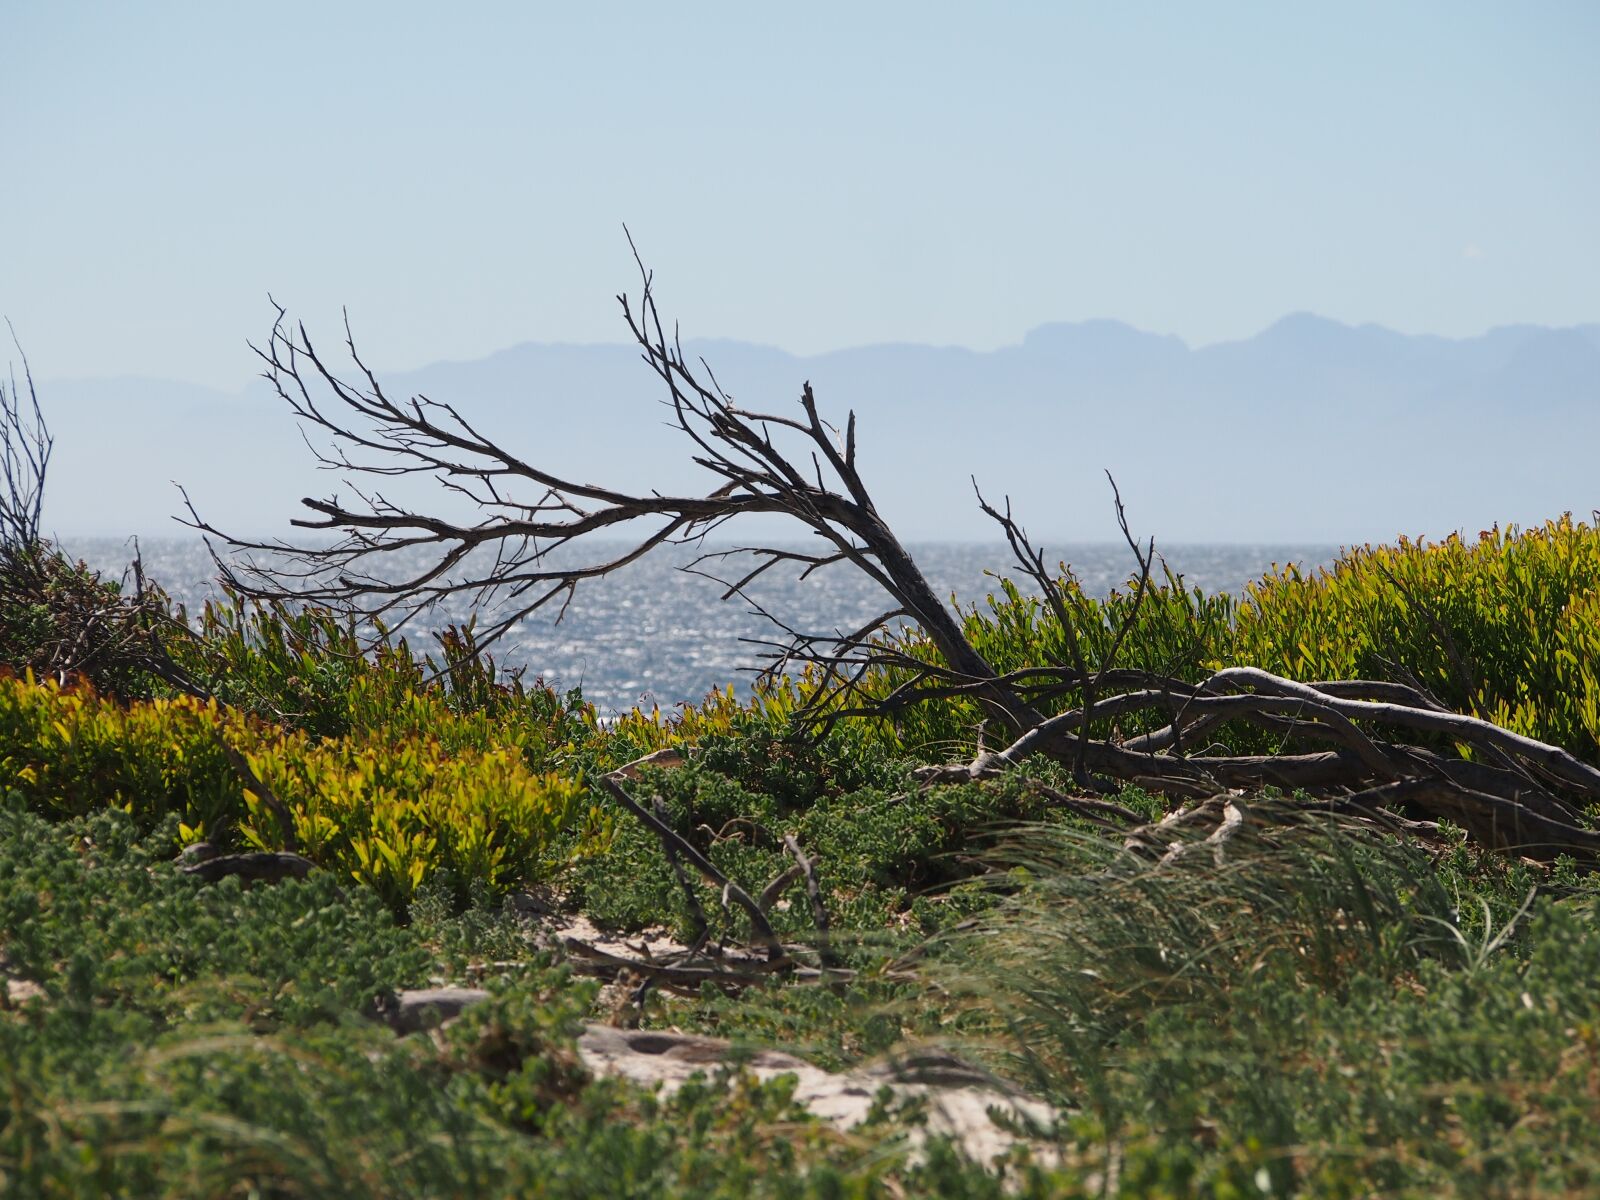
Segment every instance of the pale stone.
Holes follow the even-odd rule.
[[[988,1163],[1011,1150],[1020,1139],[991,1118],[991,1109],[1012,1123],[1048,1127],[1055,1116],[1048,1105],[1024,1096],[968,1064],[943,1054],[927,1053],[888,1061],[866,1069],[831,1073],[792,1055],[772,1050],[734,1053],[731,1043],[718,1039],[658,1031],[638,1031],[590,1024],[578,1042],[580,1057],[595,1075],[620,1076],[670,1093],[697,1074],[709,1075],[724,1065],[736,1065],[763,1081],[792,1074],[796,1081],[794,1099],[815,1117],[844,1131],[859,1124],[869,1115],[878,1092],[887,1085],[897,1099],[924,1099],[928,1122],[918,1136],[943,1135],[952,1137],[972,1160]],[[1051,1157],[1036,1148],[1037,1158]]]

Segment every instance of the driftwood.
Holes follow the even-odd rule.
[[[984,752],[968,763],[923,769],[919,776],[925,784],[990,778],[1036,754],[1079,764],[1117,780],[1191,797],[1216,796],[1231,790],[1275,787],[1304,792],[1349,812],[1385,813],[1396,821],[1407,811],[1458,824],[1480,845],[1550,863],[1563,854],[1588,864],[1600,857],[1600,834],[1580,825],[1582,808],[1600,801],[1600,771],[1567,752],[1474,717],[1443,711],[1393,685],[1377,681],[1296,682],[1253,668],[1221,670],[1198,685],[1172,679],[1105,697],[1093,712],[1100,717],[1159,712],[1170,720],[1162,729],[1120,743],[1083,737],[1090,713],[1081,707],[1047,719],[1002,749]],[[1307,741],[1333,742],[1332,750],[1261,756],[1224,756],[1180,753],[1184,731],[1223,719],[1248,722]],[[1444,736],[1504,765],[1447,757],[1436,750],[1379,738],[1362,725]]]
[[[830,943],[831,927],[825,903],[817,877],[814,862],[805,854],[794,835],[785,835],[784,846],[794,858],[804,878],[808,900],[817,932],[817,946],[820,959],[825,967],[838,967],[839,960]]]
[[[804,965],[793,953],[777,964],[736,952],[716,955],[690,949],[656,959],[621,955],[594,946],[577,938],[566,938],[562,943],[569,964],[576,973],[611,981],[630,977],[642,979],[684,996],[696,996],[706,982],[731,995],[780,980],[792,983],[838,983],[854,978],[854,971],[836,966],[821,968]]]

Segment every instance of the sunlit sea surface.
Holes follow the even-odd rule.
[[[778,636],[773,627],[737,599],[721,602],[718,584],[680,569],[694,554],[674,547],[656,552],[612,576],[583,585],[558,625],[553,611],[535,613],[508,632],[493,652],[496,660],[564,690],[578,685],[602,713],[624,711],[637,704],[669,706],[702,698],[715,687],[747,688],[765,648],[755,643]],[[800,582],[774,568],[752,589],[758,602],[795,629],[816,633],[853,629],[890,607],[885,596],[862,574],[841,563]],[[1174,545],[1157,549],[1190,586],[1236,592],[1274,565],[1299,564],[1305,571],[1334,560],[1338,548],[1319,545]],[[982,601],[997,588],[996,574],[1020,577],[1002,545],[934,542],[907,547],[937,590],[966,604]],[[214,590],[214,565],[199,539],[145,539],[140,546],[145,572],[193,610]],[[1047,561],[1067,560],[1089,592],[1099,595],[1125,583],[1136,564],[1123,544],[1065,544],[1046,547]],[[63,539],[65,549],[113,577],[121,574],[132,556],[132,544],[122,539]],[[428,632],[467,618],[472,610],[464,602],[409,630],[413,645],[429,644]]]

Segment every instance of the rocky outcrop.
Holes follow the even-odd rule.
[[[711,1075],[724,1068],[745,1070],[763,1082],[788,1074],[796,1080],[794,1099],[819,1120],[846,1131],[866,1119],[885,1086],[897,1100],[925,1104],[926,1120],[917,1136],[950,1136],[974,1160],[987,1163],[1011,1150],[1021,1139],[1015,1129],[1048,1126],[1055,1116],[1048,1105],[1025,1096],[975,1066],[940,1051],[923,1051],[894,1057],[866,1068],[832,1073],[794,1055],[770,1049],[752,1051],[724,1040],[668,1031],[627,1029],[589,1023],[576,1044],[583,1065],[596,1076],[624,1078],[669,1094],[697,1075]],[[408,1033],[447,1022],[490,995],[481,989],[443,987],[399,992],[383,1016],[398,1032]]]
[[[880,1091],[887,1086],[897,1099],[924,1101],[927,1117],[922,1135],[951,1136],[973,1160],[987,1163],[1017,1145],[1016,1127],[1049,1126],[1054,1115],[1048,1105],[1022,1095],[973,1066],[944,1053],[928,1052],[891,1059],[868,1068],[831,1073],[795,1056],[773,1050],[735,1051],[728,1041],[678,1033],[618,1029],[610,1026],[589,1025],[577,1044],[581,1059],[597,1075],[619,1076],[671,1092],[697,1074],[709,1074],[724,1066],[742,1068],[764,1081],[786,1074],[796,1076],[795,1100],[817,1118],[842,1130],[860,1124],[869,1114]]]

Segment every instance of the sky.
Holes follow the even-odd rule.
[[[137,375],[239,389],[255,371],[246,342],[267,333],[271,295],[317,330],[331,330],[346,305],[369,359],[390,370],[478,357],[523,341],[622,341],[615,294],[636,282],[623,224],[656,272],[661,300],[689,336],[741,338],[805,354],[890,340],[993,349],[1046,322],[1108,317],[1201,344],[1249,336],[1290,311],[1458,337],[1517,321],[1564,325],[1600,320],[1600,3],[1410,3],[626,4],[276,2],[271,4],[6,0],[0,7],[0,164],[0,303],[40,379]]]

